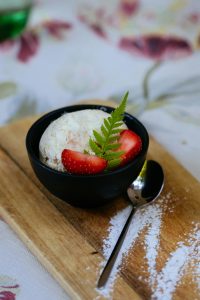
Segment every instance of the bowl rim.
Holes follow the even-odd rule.
[[[142,148],[141,152],[137,156],[137,157],[125,165],[120,167],[116,169],[105,173],[89,174],[75,174],[59,171],[52,168],[46,165],[42,162],[40,160],[37,156],[32,148],[31,143],[31,135],[38,125],[54,115],[55,114],[60,113],[60,116],[66,112],[74,112],[79,110],[88,109],[99,109],[104,111],[108,109],[109,110],[113,111],[115,108],[111,106],[96,104],[75,104],[77,105],[72,105],[59,108],[50,112],[46,113],[34,122],[29,129],[26,135],[25,143],[26,147],[28,153],[34,161],[34,162],[45,170],[64,177],[77,178],[77,179],[84,178],[84,179],[105,177],[120,173],[124,171],[137,164],[142,156],[147,152],[149,145],[149,135],[147,130],[143,124],[134,116],[126,112],[124,115],[130,119],[134,120],[134,122],[142,128],[145,134],[145,138],[146,143],[145,148]],[[50,122],[52,122],[58,118],[56,118]]]

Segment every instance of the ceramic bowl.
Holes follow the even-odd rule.
[[[126,192],[129,185],[137,178],[146,158],[149,142],[149,138],[148,133],[143,124],[133,116],[127,113],[125,113],[124,121],[129,129],[137,133],[142,138],[142,149],[138,156],[126,165],[110,172],[93,175],[78,175],[66,173],[54,170],[42,163],[39,158],[39,142],[43,133],[50,123],[58,118],[66,112],[72,112],[87,109],[100,109],[109,113],[110,113],[115,109],[110,107],[99,105],[74,105],[55,110],[43,116],[32,125],[27,134],[26,139],[26,146],[30,162],[37,177],[44,186],[48,190],[55,196],[72,205],[84,208],[95,207],[105,204]]]

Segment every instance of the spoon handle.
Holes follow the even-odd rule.
[[[113,250],[102,272],[98,281],[97,287],[99,288],[103,287],[106,283],[108,279],[113,267],[118,255],[124,240],[128,230],[133,216],[136,211],[136,209],[137,208],[133,207],[125,224],[121,233]]]

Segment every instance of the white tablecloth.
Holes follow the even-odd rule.
[[[171,0],[165,2],[157,0],[147,1],[121,1],[117,0],[107,1],[92,1],[86,0],[72,1],[52,1],[39,1],[32,14],[29,27],[24,35],[29,42],[25,44],[23,39],[13,42],[9,41],[0,45],[0,121],[2,125],[31,114],[48,111],[58,107],[69,105],[87,98],[111,98],[118,102],[125,91],[130,90],[129,105],[128,110],[137,116],[146,126],[149,132],[190,172],[199,180],[200,176],[200,54],[200,4],[198,0],[189,1]],[[0,256],[0,299],[34,300],[69,299],[59,286],[44,269],[3,221],[0,221],[0,235],[1,239]],[[148,86],[148,96],[144,94],[144,87]],[[12,293],[12,297],[8,299],[8,293]]]

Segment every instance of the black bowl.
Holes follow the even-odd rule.
[[[39,142],[42,135],[45,130],[51,122],[58,118],[66,112],[70,112],[87,109],[100,109],[109,113],[113,111],[113,108],[99,105],[75,105],[62,108],[51,112],[43,116],[32,125],[27,134],[26,141],[26,147],[31,164],[36,175],[43,185],[53,194],[71,205],[85,208],[98,206],[106,203],[123,194],[131,183],[137,178],[145,160],[149,143],[149,137],[146,129],[136,118],[129,114],[125,113],[124,121],[129,129],[137,133],[142,138],[142,150],[136,158],[126,165],[110,172],[93,175],[78,175],[65,173],[52,169],[41,162],[39,158]]]

